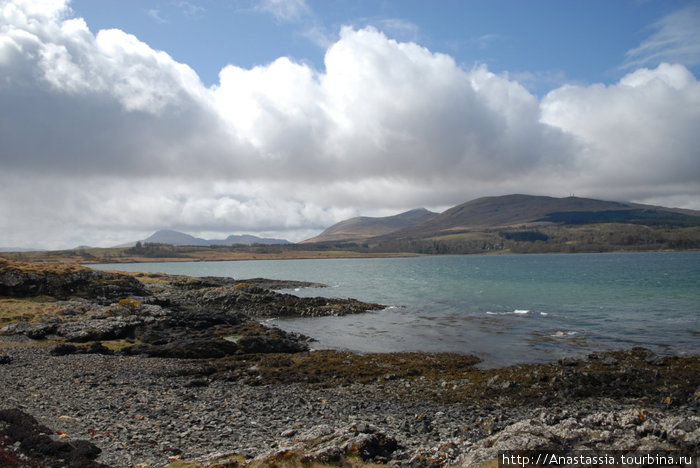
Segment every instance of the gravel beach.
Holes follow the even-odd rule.
[[[80,270],[78,282],[39,280],[38,284],[71,284],[72,295],[61,298],[63,286],[56,286],[51,295],[62,300],[41,307],[58,307],[59,312],[6,321],[0,341],[0,460],[7,466],[75,466],[160,467],[178,461],[180,466],[271,466],[290,457],[300,462],[339,465],[346,460],[400,466],[475,466],[497,459],[499,450],[668,450],[697,454],[700,442],[700,357],[659,356],[643,348],[592,354],[584,359],[567,358],[547,364],[521,365],[498,369],[481,369],[475,357],[453,354],[398,353],[361,355],[337,351],[309,351],[304,338],[266,327],[254,321],[280,308],[287,314],[358,313],[377,305],[310,299],[299,300],[252,284],[221,279],[143,278],[133,284],[133,277],[95,275]],[[5,283],[4,296],[30,284],[14,264],[0,278]],[[35,418],[31,435],[16,428],[23,414]],[[67,450],[86,454],[80,465],[71,462]],[[47,293],[38,286],[33,293]]]

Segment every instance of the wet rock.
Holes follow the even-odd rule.
[[[187,305],[195,304],[200,307],[212,310],[227,311],[236,310],[251,317],[261,318],[282,317],[303,317],[336,316],[366,312],[370,310],[379,310],[385,307],[381,305],[363,302],[352,299],[332,299],[316,297],[303,298],[288,294],[279,293],[250,284],[241,283],[234,286],[224,286],[212,288],[191,289],[186,291],[174,290],[158,295],[158,299],[161,303]]]
[[[294,353],[308,351],[308,344],[281,335],[272,336],[264,335],[248,335],[240,338],[237,344],[240,352],[248,354],[263,353]]]
[[[234,343],[215,337],[183,337],[183,338],[160,345],[137,345],[123,349],[124,354],[135,355],[141,354],[154,357],[189,359],[220,358],[231,354],[235,354],[238,350],[238,346]]]

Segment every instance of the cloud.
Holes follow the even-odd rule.
[[[579,185],[612,195],[623,194],[637,198],[679,190],[695,194],[700,186],[700,159],[696,153],[700,143],[700,135],[692,129],[700,128],[700,83],[684,66],[663,64],[654,69],[639,69],[627,75],[614,85],[565,86],[549,93],[542,101],[542,120],[579,139],[584,145],[578,156]]]
[[[182,13],[188,16],[196,16],[201,14],[207,11],[202,6],[196,5],[190,2],[186,1],[181,1],[176,4],[181,9]]]
[[[375,21],[375,26],[393,37],[408,41],[417,41],[420,31],[419,25],[404,19],[396,18],[386,18]]]
[[[148,16],[152,18],[157,22],[162,24],[167,23],[167,20],[162,17],[160,11],[157,9],[148,9],[146,12]]]
[[[288,22],[291,21],[297,21],[308,14],[311,11],[305,0],[260,0],[256,8],[260,11],[272,14],[278,21]]]
[[[221,70],[219,84],[206,88],[192,69],[119,29],[93,32],[62,2],[4,2],[0,8],[0,227],[4,245],[70,247],[80,244],[111,245],[144,237],[163,227],[194,233],[255,233],[294,240],[308,238],[330,224],[355,215],[385,215],[420,206],[439,210],[479,196],[521,192],[562,196],[570,194],[642,201],[667,200],[697,207],[700,176],[697,158],[700,99],[698,80],[684,66],[667,64],[631,71],[616,84],[563,85],[540,100],[509,75],[492,73],[484,65],[465,70],[448,55],[435,53],[415,43],[393,40],[375,28],[344,28],[326,51],[324,71],[284,58],[250,69],[230,65]]]
[[[653,25],[654,33],[637,47],[628,51],[624,68],[628,69],[646,66],[657,66],[660,62],[682,63],[688,66],[694,66],[700,64],[700,5],[694,4],[683,9],[672,12],[658,21]]]

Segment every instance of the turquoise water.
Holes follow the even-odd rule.
[[[339,348],[362,352],[418,351],[454,351],[479,355],[489,365],[550,361],[564,355],[583,355],[593,351],[645,346],[665,354],[700,354],[700,252],[659,252],[655,253],[633,253],[476,256],[445,256],[380,259],[351,259],[115,264],[101,265],[97,268],[170,273],[197,276],[227,276],[239,279],[261,277],[321,282],[331,287],[303,289],[289,292],[303,296],[351,297],[387,305],[386,309],[361,315],[307,319],[281,319],[270,321],[281,328],[301,332],[318,340],[313,346],[320,348]]]

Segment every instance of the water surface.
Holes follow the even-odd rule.
[[[227,276],[239,279],[257,277],[322,282],[330,287],[285,291],[302,296],[349,297],[387,305],[386,309],[361,315],[305,319],[278,319],[270,321],[283,329],[298,331],[318,339],[314,347],[347,349],[362,352],[416,351],[452,351],[476,354],[488,365],[549,361],[564,355],[583,355],[593,351],[645,346],[665,354],[695,354],[700,352],[700,252],[635,253],[414,257],[410,258],[234,261],[228,262],[155,263],[90,265],[97,268],[204,276]]]

